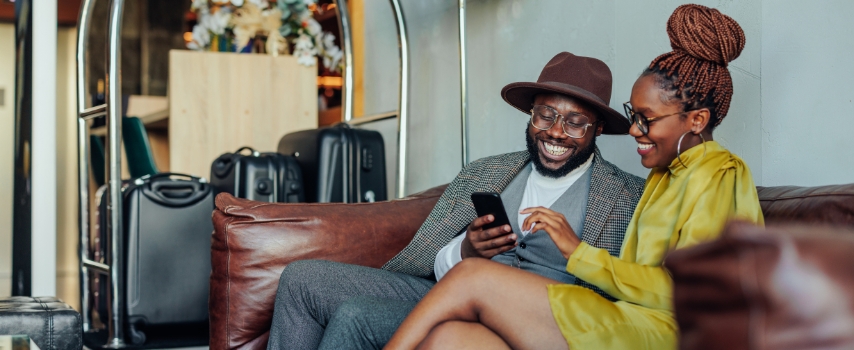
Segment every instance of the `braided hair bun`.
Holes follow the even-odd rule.
[[[667,24],[667,31],[673,51],[664,54],[653,60],[649,67],[651,70],[663,73],[673,80],[673,85],[677,90],[679,95],[688,94],[696,101],[706,101],[710,97],[713,104],[714,126],[718,126],[728,112],[733,93],[732,80],[727,65],[740,55],[745,45],[745,36],[743,30],[736,21],[715,9],[695,4],[687,4],[678,7],[670,17]]]

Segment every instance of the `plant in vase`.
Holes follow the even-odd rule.
[[[334,42],[335,36],[331,33],[322,31],[320,24],[315,20],[309,7],[314,5],[314,0],[192,0],[191,11],[197,14],[198,22],[192,31],[192,40],[186,45],[189,49],[202,51],[251,52],[265,52],[272,55],[291,54],[297,57],[300,64],[313,67],[316,55],[326,68],[334,72],[340,71],[341,60],[344,54]],[[292,45],[293,53],[288,51]]]

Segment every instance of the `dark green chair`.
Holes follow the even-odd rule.
[[[131,178],[138,178],[147,175],[153,175],[159,173],[155,163],[145,126],[139,118],[135,117],[124,117],[122,124],[123,140],[128,167]]]
[[[94,180],[98,187],[105,185],[105,152],[104,143],[101,136],[94,135],[90,135],[90,154],[91,166]]]
[[[128,167],[131,178],[138,178],[147,175],[153,175],[159,173],[155,163],[148,137],[147,132],[141,120],[135,117],[124,117],[122,123],[122,134],[125,153],[125,161]],[[96,183],[99,187],[105,183],[105,152],[104,143],[102,137],[94,135],[90,135],[90,152],[93,175]]]

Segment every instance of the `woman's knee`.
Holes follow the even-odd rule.
[[[449,321],[441,324],[433,328],[427,336],[417,348],[418,350],[435,349],[483,348],[486,349],[509,349],[506,343],[497,335],[491,331],[482,324],[458,321]]]
[[[471,285],[476,282],[486,282],[500,277],[500,272],[498,272],[504,265],[486,259],[476,258],[468,258],[455,265],[441,280],[446,284],[456,284]]]
[[[469,258],[463,260],[457,264],[447,273],[443,279],[448,278],[466,278],[478,275],[482,270],[490,268],[490,264],[497,264],[490,260],[479,258]]]
[[[449,349],[455,346],[460,346],[457,341],[459,336],[457,329],[449,325],[449,322],[445,322],[435,327],[429,332],[427,336],[419,345],[415,350],[445,349]]]

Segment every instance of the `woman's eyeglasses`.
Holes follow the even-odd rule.
[[[689,112],[694,110],[688,110],[665,115],[656,117],[647,117],[640,113],[634,111],[629,101],[623,104],[624,110],[626,116],[630,121],[632,123],[636,124],[639,130],[645,135],[647,135],[649,131],[649,123],[656,120],[675,115],[678,115]]]

